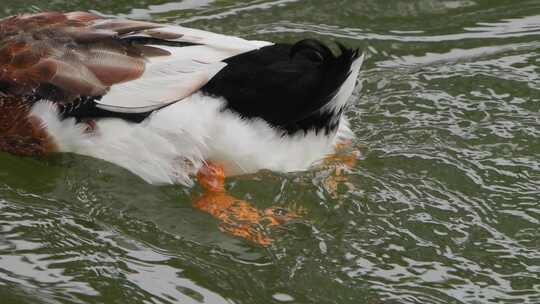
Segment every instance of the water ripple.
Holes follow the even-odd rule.
[[[228,192],[260,209],[278,206],[295,212],[301,218],[271,232],[275,242],[264,248],[222,232],[217,220],[191,207],[193,198],[201,194],[201,188],[157,187],[148,185],[123,169],[85,157],[65,156],[44,160],[32,160],[0,155],[0,293],[7,295],[7,302],[84,303],[360,303],[540,303],[540,158],[540,84],[539,53],[540,15],[537,1],[489,3],[485,1],[346,1],[342,2],[282,0],[266,1],[173,1],[151,0],[120,2],[116,1],[74,2],[32,0],[29,4],[48,9],[86,7],[117,16],[164,20],[252,38],[291,42],[309,35],[329,42],[337,38],[366,51],[369,57],[361,76],[362,89],[355,92],[349,115],[357,139],[351,148],[358,154],[354,167],[318,167],[308,172],[282,174],[267,172],[228,180]],[[4,7],[3,12],[23,10],[18,2]]]

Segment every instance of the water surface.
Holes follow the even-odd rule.
[[[292,42],[309,36],[331,43],[334,39],[366,51],[368,58],[360,79],[363,88],[355,91],[350,116],[356,136],[353,149],[361,152],[353,169],[322,167],[305,173],[285,174],[266,172],[227,180],[228,192],[261,210],[275,206],[300,214],[300,218],[267,232],[274,241],[266,247],[224,232],[220,221],[192,206],[193,199],[201,195],[201,188],[150,186],[121,168],[96,160],[70,155],[43,160],[23,159],[0,153],[0,294],[3,303],[431,303],[540,303],[540,1],[448,0],[384,1],[368,0],[182,1],[150,0],[2,0],[0,16],[42,10],[92,10],[109,15],[168,22],[254,39]]]

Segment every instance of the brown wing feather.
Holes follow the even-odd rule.
[[[159,52],[149,47],[127,43],[118,38],[122,35],[144,30],[160,28],[160,25],[148,22],[124,20],[106,19],[91,13],[80,12],[66,13],[47,12],[38,14],[15,16],[0,21],[0,89],[5,93],[18,96],[31,96],[39,92],[43,95],[44,87],[55,87],[55,95],[39,97],[52,98],[59,102],[68,102],[82,95],[96,96],[104,94],[111,85],[139,78],[143,74],[145,67],[145,56],[167,56],[168,52]]]

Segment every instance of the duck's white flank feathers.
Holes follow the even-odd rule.
[[[60,152],[74,153],[102,159],[125,168],[150,183],[157,184],[181,184],[188,185],[192,183],[190,177],[201,165],[204,158],[201,150],[204,146],[204,142],[198,141],[198,137],[187,134],[181,129],[181,124],[170,115],[157,115],[170,112],[157,112],[140,124],[131,123],[120,119],[104,119],[97,121],[96,132],[86,133],[86,124],[75,124],[74,119],[61,120],[56,106],[46,101],[42,101],[35,104],[32,109],[30,115],[39,118],[58,147]]]
[[[233,112],[222,111],[224,100],[196,93],[182,101],[155,112],[141,123],[137,124],[118,119],[98,119],[95,133],[85,133],[85,125],[76,125],[73,119],[60,120],[56,107],[51,103],[44,101],[36,103],[30,113],[41,120],[61,151],[80,154],[102,159],[123,167],[150,183],[157,184],[192,184],[191,178],[205,161],[212,160],[223,164],[228,175],[251,173],[264,169],[279,171],[294,171],[306,169],[332,152],[337,140],[349,138],[352,133],[343,119],[337,134],[324,135],[320,132],[299,133],[293,136],[282,136],[282,131],[276,130],[260,119],[245,120]]]
[[[38,117],[42,123],[43,127],[47,127],[47,132],[54,138],[54,142],[60,151],[70,151],[78,145],[80,141],[87,137],[85,130],[85,125],[77,124],[75,118],[70,118],[62,120],[60,119],[57,107],[54,103],[47,101],[41,101],[34,104],[28,116]]]

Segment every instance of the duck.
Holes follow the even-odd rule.
[[[0,20],[0,151],[22,156],[39,157],[57,153],[72,153],[103,160],[124,168],[151,184],[171,184],[192,185],[197,176],[218,175],[232,176],[266,170],[288,172],[307,170],[315,164],[334,152],[337,146],[354,138],[345,113],[357,83],[364,56],[359,49],[351,49],[336,41],[335,50],[317,39],[305,39],[292,43],[277,43],[246,39],[175,25],[110,17],[88,12],[42,12],[8,17]]]

